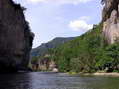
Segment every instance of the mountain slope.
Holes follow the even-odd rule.
[[[65,43],[74,39],[76,37],[63,38],[65,37],[58,37],[54,39],[53,40],[48,42],[49,43],[44,43],[39,46],[39,47],[32,49],[31,54],[32,58],[34,56],[41,56],[45,55],[48,51],[48,49],[54,48],[59,46],[60,45]]]
[[[103,35],[102,34],[102,25],[97,25],[96,27],[79,37],[75,38],[75,39],[60,46],[54,49],[53,52],[50,53],[51,57],[56,63],[59,69],[59,71],[64,72],[96,72],[98,70],[106,70],[107,72],[111,72],[117,70],[115,71],[119,70],[119,43],[117,43],[109,45],[105,40]]]
[[[95,68],[95,62],[96,64],[95,59],[96,61],[95,57],[95,53],[99,51],[102,45],[101,43],[102,39],[101,31],[101,27],[100,25],[91,30],[79,37],[78,37],[71,41],[66,43],[55,49],[54,50],[53,54],[51,53],[53,56],[52,60],[53,58],[57,64],[60,71],[63,72],[72,71],[76,72],[87,71],[89,72],[91,68],[91,71],[94,66]]]

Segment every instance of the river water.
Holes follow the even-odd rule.
[[[99,77],[89,76],[85,76],[73,75],[73,76],[61,73],[52,73],[38,72],[35,72],[31,73],[27,73],[11,74],[1,74],[0,77],[0,89],[119,89],[119,77],[105,77],[97,76]]]

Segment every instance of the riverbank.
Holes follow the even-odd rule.
[[[97,72],[95,73],[80,73],[80,75],[88,76],[92,75],[90,76],[110,76],[115,77],[119,77],[119,73],[115,72],[109,73],[103,73]]]
[[[117,72],[111,72],[109,73],[102,71],[98,72],[92,73],[85,73],[81,72],[79,73],[73,72],[69,72],[65,74],[74,75],[78,75],[76,74],[83,76],[107,76],[112,77],[110,76],[115,77],[119,77],[119,73]]]

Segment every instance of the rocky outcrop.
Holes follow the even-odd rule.
[[[112,44],[116,42],[119,42],[119,0],[102,0],[102,1],[105,5],[103,11],[102,19],[103,23],[103,34],[108,44]]]
[[[118,11],[118,8],[119,0],[102,0],[102,3],[104,6],[102,14],[102,20],[103,22],[110,18],[112,11],[114,10]]]
[[[28,22],[26,22],[25,17],[23,11],[26,9],[22,7],[21,6],[20,4],[16,4],[11,0],[0,0],[0,72],[14,72],[23,69],[27,68],[29,61],[30,49],[31,51],[32,46],[32,42],[34,35],[30,30],[28,24]]]
[[[56,62],[51,59],[49,58],[51,58],[50,55],[46,54],[48,55],[45,55],[44,57],[37,59],[39,60],[31,63],[32,65],[32,70],[37,71],[50,71],[58,72],[58,66],[57,66]],[[57,70],[57,71],[56,71],[56,70]]]

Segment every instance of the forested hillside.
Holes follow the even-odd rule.
[[[74,39],[76,37],[66,37],[68,38],[62,37],[58,37],[46,43],[41,44],[39,47],[32,49],[31,54],[32,57],[41,56],[43,56],[48,53],[49,49],[57,47],[60,45],[65,43],[69,41]]]
[[[104,5],[102,13],[102,20],[100,24],[98,25],[94,25],[93,29],[91,29],[87,32],[79,37],[75,38],[75,39],[65,43],[56,48],[53,48],[49,49],[47,54],[49,54],[49,59],[54,61],[58,67],[59,71],[64,72],[97,72],[95,71],[111,72],[115,71],[118,72],[119,70],[119,18],[119,0],[102,0],[102,4]]]
[[[70,72],[68,71],[77,72],[95,72],[99,70],[107,70],[105,71],[110,72],[118,70],[119,54],[119,47],[118,43],[112,44],[113,45],[108,45],[104,39],[101,31],[102,27],[102,25],[98,25],[91,30],[79,37],[71,41],[66,43],[55,49],[52,49],[52,51],[50,51],[51,59],[55,61],[57,63],[58,67],[61,72]]]

